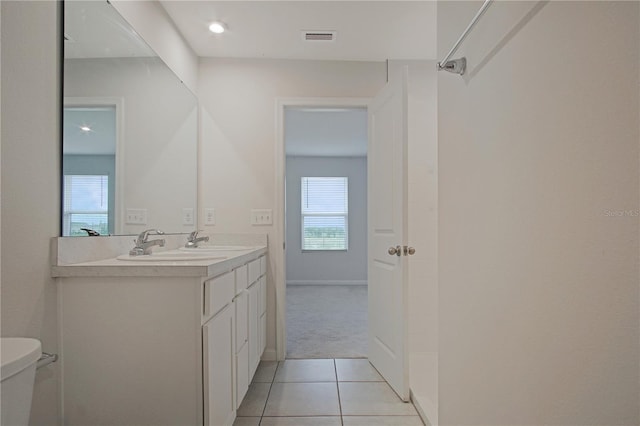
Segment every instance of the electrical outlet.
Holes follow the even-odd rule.
[[[182,219],[183,225],[194,225],[194,209],[192,208],[183,208],[182,211]]]
[[[125,220],[126,224],[135,225],[147,225],[147,209],[126,209],[126,216]]]
[[[206,225],[210,226],[215,225],[215,209],[213,208],[206,208],[204,211],[204,225]]]
[[[255,226],[268,225],[273,225],[272,213],[272,209],[253,209],[251,212],[251,225]]]

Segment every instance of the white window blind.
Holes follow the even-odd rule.
[[[109,234],[108,217],[108,175],[64,175],[64,182],[63,236],[87,235],[81,228],[87,228],[92,229],[104,235]]]
[[[301,194],[302,204],[301,208],[302,230],[302,250],[348,250],[348,177],[301,177]]]

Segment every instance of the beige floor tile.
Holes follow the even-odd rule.
[[[275,382],[336,382],[335,368],[333,359],[300,359],[302,360],[287,359],[279,364],[275,377]]]
[[[388,384],[384,382],[339,382],[340,399],[343,415],[365,416],[388,415],[417,415],[417,412],[411,403],[403,403],[398,397]]]
[[[370,382],[381,382],[385,380],[382,377],[367,359],[335,359],[338,382],[339,381]]]
[[[259,426],[261,418],[259,417],[236,417],[236,420],[234,421],[233,426]]]
[[[343,426],[422,426],[424,425],[419,416],[343,416]]]
[[[260,426],[342,426],[341,420],[339,416],[326,416],[322,417],[263,417]]]
[[[270,383],[273,381],[276,371],[278,365],[278,361],[261,361],[257,369],[252,381],[254,383]]]
[[[340,416],[340,411],[336,383],[273,383],[264,414],[264,416]]]
[[[262,416],[271,385],[270,383],[252,383],[249,388],[240,406],[237,411],[237,416],[242,417]]]

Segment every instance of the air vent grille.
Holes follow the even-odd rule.
[[[328,41],[330,42],[335,41],[336,35],[336,31],[303,31],[303,39],[306,41]]]

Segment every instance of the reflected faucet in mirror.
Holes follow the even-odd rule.
[[[208,236],[202,237],[197,237],[199,231],[195,230],[189,234],[187,243],[185,245],[186,248],[197,248],[199,242],[203,242],[209,241],[209,237]]]
[[[160,239],[148,240],[149,235],[164,235],[163,231],[155,229],[149,229],[140,233],[136,239],[134,240],[135,246],[128,254],[132,256],[147,255],[151,254],[151,248],[156,245],[162,247],[165,245],[165,239]]]

